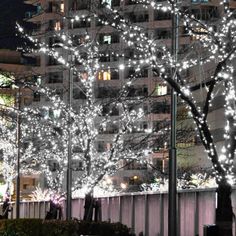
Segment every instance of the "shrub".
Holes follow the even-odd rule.
[[[0,236],[73,236],[88,235],[111,236],[130,236],[128,227],[119,223],[97,222],[76,221],[76,220],[67,221],[53,220],[29,219],[15,219],[13,220],[0,220]]]

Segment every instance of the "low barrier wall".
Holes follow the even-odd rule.
[[[134,233],[138,236],[141,231],[144,236],[168,236],[168,197],[167,193],[134,193],[132,194],[123,194],[112,196],[99,198],[101,202],[101,212],[103,221],[120,222],[131,228]],[[179,236],[203,236],[203,225],[214,224],[215,219],[216,194],[215,189],[205,189],[203,190],[191,190],[178,192],[178,227],[177,231]],[[49,209],[49,202],[21,202],[20,209],[20,218],[45,218],[46,213]],[[72,217],[83,220],[84,211],[84,199],[72,199]],[[234,189],[232,195],[232,201],[235,213],[236,199],[236,189]],[[13,203],[13,211],[11,217],[15,219],[15,206]],[[63,213],[65,217],[65,210],[66,204],[64,203]],[[236,236],[234,226],[234,236]]]

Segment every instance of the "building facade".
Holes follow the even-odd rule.
[[[133,134],[153,130],[157,132],[164,128],[169,129],[170,113],[170,90],[162,80],[154,73],[150,67],[141,68],[137,74],[135,68],[129,65],[130,58],[134,57],[134,51],[122,39],[117,31],[113,28],[102,24],[102,20],[98,20],[98,18],[89,17],[92,7],[93,1],[78,0],[28,0],[24,2],[36,6],[36,12],[30,12],[26,14],[27,21],[35,23],[35,29],[32,33],[33,36],[46,43],[50,46],[55,46],[58,42],[55,36],[55,32],[65,32],[75,36],[79,43],[83,43],[85,33],[95,40],[99,43],[100,63],[100,71],[98,72],[96,84],[97,84],[96,95],[98,99],[105,99],[107,95],[107,90],[117,91],[127,79],[133,76],[137,78],[130,90],[130,97],[137,99],[151,95],[149,99],[145,101],[140,105],[146,114],[142,121],[137,125],[137,129],[132,131]],[[171,16],[169,13],[145,7],[131,0],[106,0],[101,2],[101,7],[104,2],[115,9],[121,12],[132,24],[142,26],[145,30],[146,35],[151,39],[158,40],[160,43],[171,47]],[[53,57],[40,55],[40,69],[43,83],[50,88],[56,89],[58,93],[64,101],[68,101],[68,85],[69,71],[62,66]],[[210,165],[209,161],[205,161],[206,156],[194,132],[186,139],[179,140],[178,146],[180,159],[179,164],[187,167],[186,168],[206,166]],[[198,19],[215,24],[222,14],[222,8],[219,4],[219,1],[192,1],[183,1],[183,9],[187,10]],[[117,186],[124,186],[140,184],[151,177],[147,174],[150,167],[134,163],[130,163],[112,177],[113,184]],[[155,151],[150,157],[151,163],[160,172],[167,173],[168,159],[168,137],[167,139],[158,145]],[[211,75],[211,65],[207,65],[207,69],[199,66],[185,72],[182,76],[187,79],[193,87],[203,81],[207,81]],[[181,22],[179,29],[179,41],[180,55],[190,45],[194,42],[195,38],[188,36]],[[223,122],[219,122],[215,119],[222,111],[222,107],[218,104],[210,115],[210,121],[215,128],[216,137],[220,133],[223,126]],[[96,146],[101,152],[107,148],[108,142],[118,127],[112,127],[105,133],[101,134],[101,139]],[[73,107],[84,99],[78,88],[79,82],[77,78],[73,78]],[[180,117],[178,121],[180,128],[186,129],[186,126],[182,127],[182,119],[186,120],[188,117],[187,111],[180,107],[179,112]],[[45,98],[41,97],[37,102],[47,104]],[[196,93],[200,93],[204,98],[204,92],[200,89],[195,89]],[[119,110],[115,110],[113,116],[119,116]],[[186,157],[195,161],[186,162]],[[120,65],[125,65],[125,69],[120,69]],[[222,137],[218,137],[216,141],[221,141]],[[234,9],[234,2],[229,2]],[[189,129],[194,129],[192,122]],[[75,19],[79,16],[79,20]]]

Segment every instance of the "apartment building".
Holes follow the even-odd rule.
[[[133,57],[134,51],[123,42],[117,31],[110,27],[102,25],[101,22],[94,18],[87,20],[86,16],[89,14],[91,8],[90,1],[82,0],[26,0],[25,3],[34,5],[36,8],[36,12],[30,12],[26,13],[27,21],[35,23],[35,29],[32,33],[33,36],[50,45],[56,45],[57,39],[52,35],[56,31],[64,31],[76,36],[77,40],[83,43],[85,31],[99,42],[100,62],[102,68],[97,75],[97,86],[96,95],[97,99],[104,99],[109,94],[108,91],[115,93],[125,80],[134,74],[138,78],[132,86],[130,90],[129,96],[133,98],[137,98],[141,96],[145,96],[152,93],[152,99],[142,104],[142,107],[146,113],[146,116],[133,132],[143,132],[149,129],[160,130],[162,126],[170,121],[170,90],[150,68],[146,67],[142,68],[137,74],[134,67],[127,67],[123,70],[118,69],[120,64],[128,65],[129,59]],[[130,22],[144,27],[149,38],[153,38],[170,47],[171,47],[171,14],[150,8],[145,8],[140,4],[135,3],[131,0],[105,0],[100,3],[106,2],[109,5],[120,11]],[[57,90],[59,94],[66,102],[68,98],[68,84],[69,72],[51,57],[40,55],[40,68],[42,76],[42,80],[47,86]],[[120,186],[124,186],[135,185],[144,181],[149,178],[148,171],[149,167],[145,165],[141,165],[137,163],[131,163],[112,177],[113,184]],[[199,19],[206,21],[216,21],[222,13],[222,9],[219,6],[219,1],[207,1],[192,0],[183,2],[183,7]],[[159,145],[150,158],[159,171],[167,172],[168,162],[168,147],[166,141]],[[191,157],[195,155],[199,156],[199,150],[203,150],[196,145],[196,139],[193,134],[193,138],[189,140],[181,141],[178,147],[184,146],[185,150]],[[179,31],[179,39],[180,51],[183,50],[195,40],[187,35],[185,29],[180,24]],[[101,141],[98,142],[97,147],[101,152],[107,148],[107,142],[115,132],[118,127],[113,127],[105,133],[101,134]],[[189,79],[195,85],[203,76],[197,72],[196,68],[186,72],[183,76]],[[79,81],[74,78],[73,83],[73,101],[74,105],[84,99],[80,91],[76,85]],[[205,160],[205,155],[202,151],[200,156],[194,164],[198,167],[200,162],[204,165],[209,165]],[[183,117],[187,118],[187,111],[181,108],[179,113]],[[213,123],[217,113],[221,111],[216,107],[217,111],[211,114]],[[39,103],[47,103],[46,98],[37,98]],[[76,15],[81,17],[79,21],[70,21]],[[119,110],[115,109],[113,113],[114,116],[119,116]],[[222,123],[216,124],[216,130],[218,126],[222,127]],[[204,74],[204,81],[209,78]],[[231,2],[232,8],[235,2]]]

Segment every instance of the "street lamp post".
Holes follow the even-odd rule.
[[[172,88],[171,93],[171,136],[169,166],[169,193],[168,204],[169,208],[168,221],[168,235],[171,236],[177,236],[177,231],[178,233],[177,226],[177,176],[176,171],[177,173],[176,148],[176,123],[177,101],[177,96],[174,90]],[[172,4],[172,40],[172,54],[173,60],[176,66],[177,59],[178,43],[178,16],[176,12],[175,13],[175,8],[177,4],[177,0],[174,0]],[[172,70],[172,79],[176,80],[176,72],[174,67]]]
[[[20,139],[21,135],[21,126],[20,128],[21,121],[20,117],[21,103],[21,98],[20,100],[21,95],[20,86],[18,89],[16,102],[17,102],[18,107],[17,116],[17,137],[16,135],[17,141],[17,169],[16,186],[16,218],[19,219],[20,215],[20,153],[21,143]]]
[[[70,63],[69,73],[68,80],[68,109],[69,113],[68,118],[68,150],[67,169],[67,202],[66,219],[69,220],[71,219],[72,211],[71,213],[72,205],[72,161],[72,143],[71,124],[71,114],[70,114],[72,106],[73,94],[73,77],[72,58],[72,54],[70,54],[70,59],[69,57]],[[72,30],[73,28],[73,22],[72,24]]]

